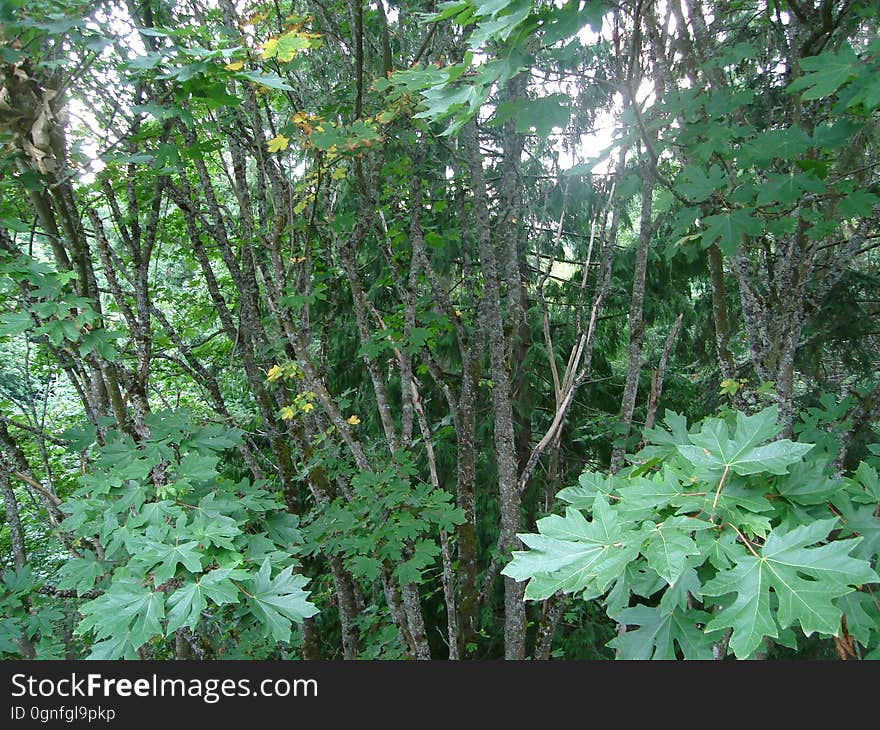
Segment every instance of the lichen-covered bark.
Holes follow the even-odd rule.
[[[518,486],[510,373],[510,362],[506,359],[505,325],[503,317],[496,250],[490,228],[488,201],[476,121],[470,121],[465,126],[463,138],[471,179],[477,251],[484,280],[484,293],[482,304],[486,314],[489,347],[495,453],[500,501],[500,527],[499,544],[505,556],[521,545],[516,535],[520,528],[520,492]],[[524,595],[525,585],[505,576],[504,620],[505,659],[524,659],[526,625]]]
[[[645,327],[644,314],[645,280],[646,276],[649,244],[656,224],[652,219],[652,199],[654,188],[653,178],[648,173],[644,174],[641,201],[640,230],[636,245],[631,300],[629,314],[629,334],[628,363],[620,411],[621,439],[625,439],[630,432],[641,372],[641,359]],[[615,448],[612,454],[609,471],[616,473],[622,465],[626,447],[622,445]]]

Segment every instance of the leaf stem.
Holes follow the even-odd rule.
[[[714,517],[717,504],[723,486],[727,477],[729,470],[729,464],[726,464],[722,474],[717,488],[715,494],[712,506],[712,517]]]
[[[755,558],[761,558],[754,549],[751,543],[737,527],[731,523],[726,523],[734,529],[737,533],[742,541]]]
[[[833,505],[829,502],[827,505],[828,509],[839,519],[841,523],[845,525],[847,521],[841,514],[838,510],[835,509]]]
[[[248,597],[254,600],[256,600],[254,596],[252,595],[241,586],[235,581],[230,578],[230,582],[232,582],[236,587],[237,588]]]
[[[877,608],[880,609],[880,603],[869,585],[865,585],[865,587],[868,591],[869,592],[874,603]]]

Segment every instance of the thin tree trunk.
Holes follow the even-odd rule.
[[[509,559],[512,551],[521,545],[516,535],[520,528],[520,496],[514,434],[511,385],[507,362],[497,260],[489,222],[488,202],[476,122],[472,120],[464,126],[463,139],[471,177],[477,249],[484,280],[483,306],[486,312],[489,342],[495,450],[500,498],[500,531],[499,542],[504,558]],[[524,598],[525,585],[505,575],[504,624],[505,658],[511,660],[525,659],[526,620]]]
[[[733,356],[730,350],[730,328],[726,298],[726,290],[724,277],[722,255],[716,244],[712,244],[707,251],[712,291],[712,307],[715,338],[716,353],[722,376],[726,379],[731,379],[735,377],[735,369]]]
[[[22,570],[27,564],[27,556],[24,536],[17,501],[9,479],[9,469],[4,457],[0,454],[0,492],[3,498],[7,524],[9,529],[13,560],[16,570]],[[22,654],[26,658],[31,659],[35,658],[35,650],[32,642],[23,629],[19,642]],[[30,610],[26,597],[22,602],[25,610]]]
[[[629,358],[620,412],[620,433],[616,436],[623,442],[613,450],[610,465],[610,473],[616,473],[622,466],[626,450],[625,441],[630,433],[641,371],[641,359],[644,336],[644,307],[645,285],[649,244],[657,223],[652,221],[652,199],[654,187],[654,178],[646,172],[643,176],[643,184],[641,206],[640,229],[636,247],[631,301],[629,315]]]
[[[567,598],[562,592],[558,592],[545,601],[542,608],[542,614],[533,655],[534,660],[549,660],[552,647],[553,638],[557,627],[565,608]]]
[[[662,392],[668,360],[670,354],[683,318],[683,314],[679,314],[672,327],[669,334],[656,370],[652,374],[651,390],[649,395],[646,415],[645,430],[653,428],[657,410]]]

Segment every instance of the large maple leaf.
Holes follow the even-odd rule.
[[[778,637],[779,631],[797,622],[807,636],[815,632],[837,636],[840,630],[841,611],[834,600],[853,591],[855,586],[880,580],[867,561],[854,558],[849,554],[861,538],[840,540],[817,546],[837,524],[836,517],[788,530],[778,529],[769,534],[765,543],[755,554],[748,554],[738,559],[733,567],[720,573],[702,587],[703,596],[722,596],[735,593],[736,598],[713,617],[706,627],[707,631],[732,629],[730,647],[738,658],[748,657],[759,647],[764,637]],[[774,618],[773,602],[774,598],[778,607]]]

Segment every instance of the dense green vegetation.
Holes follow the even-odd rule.
[[[322,0],[1,0],[0,22],[0,483],[5,511],[0,538],[0,656],[9,658],[684,659],[880,657],[880,429],[880,269],[880,12],[868,0],[454,0],[440,3]]]

